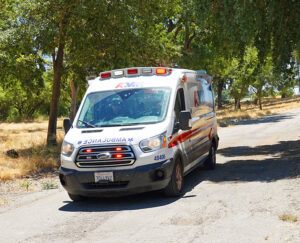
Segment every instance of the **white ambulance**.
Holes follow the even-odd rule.
[[[87,197],[94,197],[119,196],[127,194],[155,190],[163,190],[168,196],[179,196],[183,191],[184,176],[198,166],[203,165],[209,169],[214,169],[216,162],[216,152],[219,140],[217,133],[217,128],[212,83],[212,78],[204,72],[173,68],[159,67],[136,67],[102,72],[96,79],[89,81],[89,86],[72,125],[69,119],[64,119],[64,128],[67,133],[62,144],[61,156],[60,181],[72,200],[77,201]]]

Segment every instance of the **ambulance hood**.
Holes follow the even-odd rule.
[[[163,121],[163,123],[151,124],[145,124],[136,126],[104,127],[99,128],[71,129],[68,132],[65,137],[65,141],[73,144],[77,148],[82,146],[97,145],[106,145],[110,144],[127,145],[138,145],[141,140],[156,136],[166,132],[166,126]]]

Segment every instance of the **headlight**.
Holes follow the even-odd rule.
[[[142,151],[145,152],[150,152],[155,151],[162,148],[166,146],[166,138],[165,133],[164,133],[157,136],[147,139],[141,141],[139,145]]]
[[[62,154],[69,157],[73,153],[74,149],[74,148],[73,144],[69,143],[65,141],[63,141],[61,151]]]

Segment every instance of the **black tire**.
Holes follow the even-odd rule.
[[[171,177],[171,179],[168,185],[164,190],[164,192],[166,196],[175,197],[179,196],[182,194],[184,182],[183,171],[183,167],[180,158],[177,158],[175,162],[174,168]]]
[[[216,165],[216,150],[214,145],[212,145],[210,149],[209,154],[204,164],[204,167],[209,170],[211,170],[215,169]]]
[[[84,200],[84,197],[79,195],[73,194],[68,193],[69,196],[71,200],[75,201],[73,202],[78,202]]]

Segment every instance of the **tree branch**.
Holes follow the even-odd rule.
[[[194,31],[193,35],[189,38],[187,45],[187,49],[191,48],[190,47],[190,45],[192,41],[196,36],[196,32]]]
[[[168,32],[172,32],[175,28],[176,26],[170,18],[169,20],[169,25],[167,33]]]
[[[178,35],[182,28],[182,25],[181,25],[177,27],[174,35],[174,39],[176,39],[177,35]]]
[[[55,47],[59,45],[63,40],[63,31],[64,25],[63,20],[64,22],[65,13],[68,9],[78,4],[79,0],[75,0],[74,2],[66,6],[62,9],[60,10],[59,27],[59,32],[57,37],[55,41],[54,42]]]
[[[52,7],[56,9],[57,10],[59,10],[58,6],[55,4],[53,0],[51,0],[50,5],[50,7]]]

